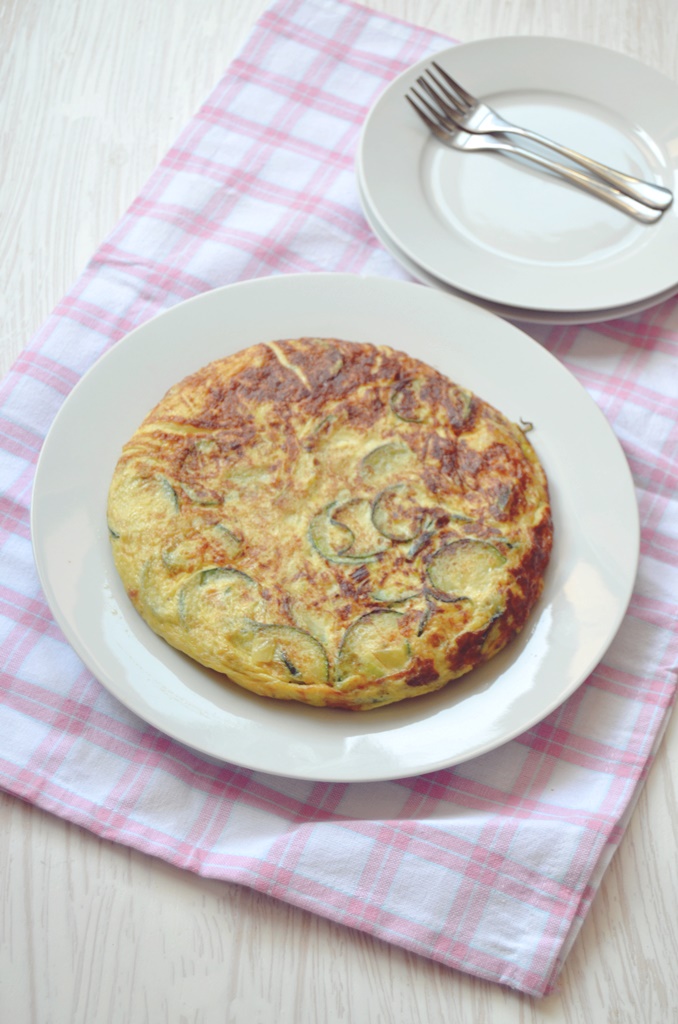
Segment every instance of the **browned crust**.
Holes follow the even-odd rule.
[[[432,690],[494,655],[522,628],[541,593],[552,544],[553,528],[544,473],[526,437],[493,407],[458,388],[434,369],[392,349],[336,340],[300,339],[259,345],[205,367],[172,388],[122,451],[111,490],[109,519],[114,525],[122,507],[121,480],[156,480],[160,471],[173,487],[189,553],[176,573],[195,573],[205,566],[234,565],[257,579],[273,622],[298,628],[293,594],[302,592],[318,612],[324,611],[331,593],[332,639],[329,650],[331,673],[336,663],[338,638],[361,614],[382,607],[372,596],[381,571],[396,579],[412,576],[414,560],[425,578],[426,559],[443,543],[470,537],[497,545],[511,563],[500,585],[502,613],[478,624],[466,602],[442,604],[435,594],[402,609],[402,629],[414,638],[407,670],[387,676],[382,702],[373,681],[344,692],[334,685],[287,681],[282,688],[242,678],[216,655],[197,659],[235,677],[240,684],[269,695],[341,707],[366,707],[365,694],[377,704]],[[299,484],[299,465],[309,474],[323,474],[326,437],[339,426],[352,438],[375,436],[407,446],[415,456],[418,476],[430,496],[427,507],[430,538],[422,532],[415,560],[408,555],[409,546],[398,542],[368,565],[325,561],[307,544],[308,519],[333,492],[327,481],[296,495],[285,493],[291,479]],[[255,544],[247,538],[254,503],[270,502],[270,530],[275,531],[278,516],[288,530],[296,497],[300,525],[293,545],[309,547],[305,557],[295,557],[286,534],[278,547],[259,532]],[[172,643],[196,656],[176,629],[162,626],[143,605],[131,566],[142,554],[119,555],[126,541],[113,538],[114,553],[130,597],[152,627]],[[226,552],[211,528],[223,522],[225,509],[232,534],[244,542],[237,556]],[[358,496],[368,491],[354,465],[336,482]],[[258,466],[265,466],[266,486],[245,480],[256,449]],[[520,558],[511,553],[516,524],[520,524]],[[417,419],[418,403],[433,411],[425,423]],[[417,635],[423,613],[427,615],[425,644]],[[462,509],[469,522],[450,514],[451,504]],[[393,415],[394,394],[402,417]]]

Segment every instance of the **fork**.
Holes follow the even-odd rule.
[[[578,152],[561,145],[538,133],[507,121],[489,106],[472,95],[450,76],[436,61],[431,63],[443,81],[438,80],[429,68],[426,73],[437,88],[437,93],[424,77],[420,76],[417,81],[431,95],[457,127],[473,134],[503,133],[520,135],[549,148],[586,169],[619,190],[643,203],[657,209],[664,210],[672,203],[673,195],[670,190],[662,186],[642,180],[609,167]]]
[[[534,152],[488,134],[474,134],[456,127],[454,123],[435,109],[412,87],[411,92],[418,102],[409,95],[404,96],[429,129],[444,145],[456,150],[467,151],[477,151],[488,150],[505,152],[523,157],[553,172],[644,223],[653,223],[662,216],[663,211],[649,206],[610,187],[601,180],[576,169],[551,160]],[[421,104],[429,111],[422,110]]]

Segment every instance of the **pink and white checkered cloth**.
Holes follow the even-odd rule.
[[[240,54],[70,291],[0,387],[1,645],[0,782],[8,791],[105,836],[206,876],[236,881],[457,968],[540,996],[551,989],[629,816],[664,727],[674,693],[678,643],[678,301],[669,301],[640,315],[596,326],[533,329],[534,336],[568,366],[599,403],[624,446],[636,481],[643,529],[640,570],[629,612],[602,664],[565,705],[515,741],[457,768],[403,781],[373,784],[315,784],[262,775],[203,758],[147,726],[115,701],[81,664],[53,622],[35,575],[29,531],[29,500],[38,451],[54,415],[79,377],[114,341],[162,309],[214,286],[263,275],[314,270],[406,276],[368,230],[357,199],[353,157],[362,122],[379,93],[397,73],[450,41],[339,0],[279,0],[261,18]]]

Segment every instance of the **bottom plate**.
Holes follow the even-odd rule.
[[[677,288],[673,287],[664,292],[624,306],[597,309],[592,311],[565,312],[540,310],[504,305],[468,295],[439,279],[412,260],[397,244],[372,208],[367,197],[359,183],[358,189],[364,215],[372,231],[381,243],[409,274],[418,281],[431,287],[438,288],[450,295],[473,302],[485,309],[503,318],[525,324],[574,325],[606,321],[631,316],[670,298],[676,294]]]
[[[639,544],[637,507],[628,466],[614,434],[592,399],[556,359],[515,327],[472,304],[419,285],[383,279],[317,274],[259,279],[210,292],[175,307],[129,334],[90,370],[65,402],[42,449],[33,490],[32,527],[36,563],[48,602],[67,639],[97,678],[121,701],[144,720],[192,748],[237,765],[279,775],[322,781],[369,781],[411,776],[456,764],[499,746],[543,718],[576,689],[603,656],[625,613],[635,576]],[[122,445],[171,384],[210,361],[257,342],[304,335],[334,337],[393,346],[422,359],[498,407],[513,420],[529,420],[535,427],[531,437],[549,477],[555,525],[554,550],[542,597],[522,635],[494,660],[439,692],[366,713],[319,709],[257,697],[189,659],[153,634],[130,605],[112,562],[105,519],[107,489]]]

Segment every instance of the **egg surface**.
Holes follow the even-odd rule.
[[[171,388],[125,445],[113,476],[108,499],[108,523],[114,561],[132,603],[151,629],[180,651],[259,695],[328,707],[367,710],[439,689],[498,653],[522,628],[541,593],[552,544],[552,520],[546,476],[524,431],[487,403],[422,362],[387,347],[331,339],[305,338],[256,345],[208,365]]]

